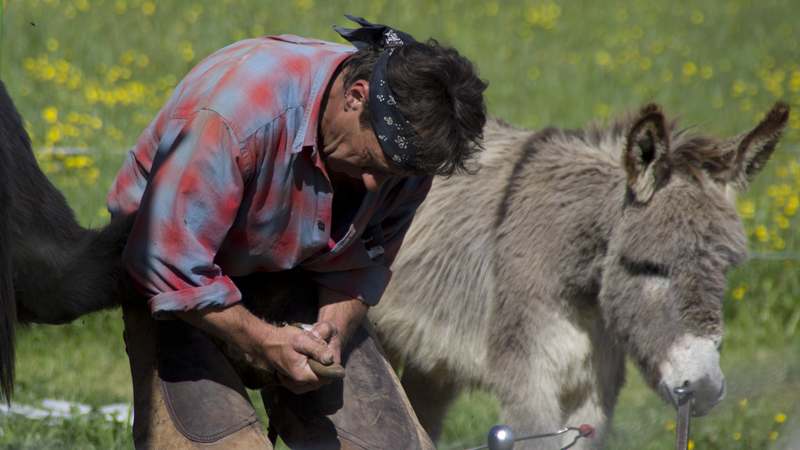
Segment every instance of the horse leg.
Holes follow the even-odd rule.
[[[444,418],[450,406],[458,395],[460,390],[447,370],[438,368],[429,372],[425,372],[416,368],[412,365],[408,365],[404,368],[401,380],[403,387],[420,422],[434,442],[438,441],[441,434]]]

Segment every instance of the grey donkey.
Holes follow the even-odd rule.
[[[718,140],[676,128],[654,104],[641,109],[640,113],[604,129],[523,131],[497,121],[487,125],[478,174],[437,180],[405,238],[405,244],[393,266],[394,276],[380,304],[370,314],[392,359],[403,362],[403,384],[420,419],[435,440],[448,406],[463,386],[480,386],[494,392],[501,402],[503,420],[519,432],[550,432],[564,425],[587,423],[597,427],[598,438],[580,441],[585,448],[602,446],[624,378],[625,355],[633,360],[650,386],[667,402],[675,403],[673,390],[687,382],[695,392],[694,415],[704,415],[724,397],[725,383],[718,359],[723,332],[722,305],[728,269],[746,260],[746,237],[729,193],[743,190],[771,156],[789,117],[789,107],[779,102],[753,130],[732,139]],[[525,448],[556,448],[556,442],[530,441]]]

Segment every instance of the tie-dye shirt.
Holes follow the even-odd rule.
[[[317,284],[372,304],[377,303],[390,277],[390,267],[416,210],[430,189],[431,177],[391,178],[376,193],[367,193],[356,211],[348,212],[349,222],[334,241],[331,236],[333,190],[316,144],[319,113],[324,92],[336,68],[354,49],[348,46],[286,35],[244,40],[219,50],[197,65],[177,86],[172,97],[139,138],[112,185],[107,201],[112,216],[138,213],[122,259],[129,273],[148,299],[152,313],[231,305],[242,298],[231,278],[259,271],[279,271],[302,267]],[[150,176],[154,160],[157,170]]]

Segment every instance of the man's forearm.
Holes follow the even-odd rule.
[[[239,303],[223,309],[211,308],[179,312],[175,314],[181,319],[221,340],[234,345],[246,353],[251,352],[253,343],[260,342],[269,342],[269,337],[275,327],[261,320]]]

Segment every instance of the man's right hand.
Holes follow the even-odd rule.
[[[255,346],[253,351],[263,350],[265,360],[271,362],[278,373],[278,377],[283,385],[295,394],[299,394],[315,390],[331,381],[319,377],[312,371],[308,363],[309,357],[325,365],[333,364],[334,358],[334,352],[323,339],[308,331],[293,326],[275,327],[267,324],[271,329],[269,336]]]
[[[317,377],[308,365],[308,357],[327,365],[333,362],[334,353],[325,340],[327,337],[291,326],[277,327],[261,320],[239,303],[223,309],[210,308],[180,312],[176,313],[178,317],[214,336],[240,349],[255,366],[274,368],[282,384],[296,395],[318,389],[330,381]]]

